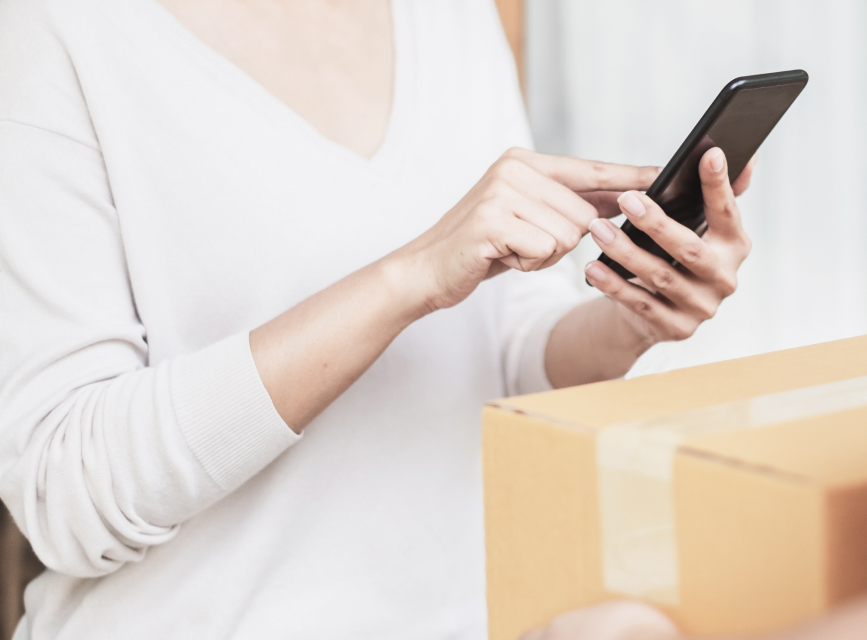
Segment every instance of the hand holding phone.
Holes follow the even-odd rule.
[[[587,281],[615,301],[616,316],[624,322],[625,328],[641,351],[658,342],[683,340],[691,336],[700,324],[714,315],[722,300],[733,293],[737,285],[737,270],[750,251],[751,244],[742,226],[735,198],[727,176],[725,155],[715,147],[701,158],[699,166],[705,198],[708,228],[703,237],[672,219],[647,195],[637,191],[626,191],[618,200],[621,210],[634,227],[647,233],[671,258],[666,260],[636,246],[626,234],[609,220],[600,218],[593,221],[589,228],[594,239],[604,252],[640,279],[640,285],[626,279],[601,261],[592,261],[584,268]]]
[[[735,80],[726,87],[645,195],[635,191],[626,192],[617,200],[628,221],[620,228],[604,218],[592,221],[590,231],[604,253],[584,269],[589,283],[620,303],[616,309],[639,341],[651,343],[688,338],[703,321],[713,316],[722,300],[737,287],[737,270],[750,251],[750,242],[743,228],[730,179],[741,175],[752,155],[806,83],[806,73],[798,71]],[[771,92],[778,99],[766,101],[770,94],[746,93],[747,89],[779,88]],[[627,281],[636,276],[645,287]],[[776,104],[769,117],[764,106]]]
[[[733,184],[760,146],[806,85],[809,76],[802,69],[736,78],[726,85],[648,190],[646,195],[660,205],[668,216],[702,236],[706,227],[702,192],[698,170],[699,160],[705,152],[714,147],[720,147],[728,159],[728,177]],[[637,246],[673,263],[672,257],[646,234],[627,221],[621,228]],[[634,276],[624,266],[604,253],[598,259],[628,280]]]

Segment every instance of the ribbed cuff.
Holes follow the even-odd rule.
[[[545,363],[545,354],[551,333],[559,321],[578,304],[574,301],[547,310],[536,319],[525,340],[521,352],[519,369],[517,373],[516,390],[519,394],[526,394],[552,390],[553,388],[547,375]]]
[[[212,479],[224,490],[233,490],[257,473],[301,437],[289,428],[277,412],[258,374],[249,345],[249,334],[245,332],[231,337],[195,353],[175,360],[172,371],[173,404],[180,429],[194,454]]]

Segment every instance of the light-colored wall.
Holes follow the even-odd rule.
[[[699,2],[692,0],[526,0],[526,88],[538,149],[612,161],[641,164],[664,164],[724,84],[736,76],[795,68],[807,69],[811,77],[808,87],[762,147],[753,187],[741,200],[741,210],[755,248],[740,273],[741,288],[691,340],[670,350],[668,360],[653,367],[671,368],[867,333],[867,4],[861,0],[735,0]],[[583,264],[598,253],[588,238],[573,256]]]

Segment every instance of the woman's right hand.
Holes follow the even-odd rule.
[[[511,268],[523,271],[534,271],[553,265],[574,248],[587,232],[589,223],[597,217],[609,217],[621,214],[616,199],[623,190],[646,190],[659,173],[658,167],[638,167],[589,161],[569,157],[545,155],[514,147],[494,163],[478,183],[434,226],[415,240],[396,252],[392,257],[411,261],[425,277],[422,285],[424,312],[450,307],[462,301],[484,280]]]

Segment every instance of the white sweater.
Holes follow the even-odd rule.
[[[397,70],[394,105],[385,143],[370,161],[330,141],[238,69],[201,43],[153,0],[0,0],[0,494],[48,570],[29,587],[18,639],[432,639],[485,637],[484,564],[480,470],[480,410],[486,399],[546,388],[542,351],[551,327],[579,298],[565,268],[529,275],[511,273],[487,282],[458,307],[430,315],[407,329],[369,370],[298,437],[282,422],[258,376],[249,349],[248,331],[420,234],[452,207],[508,146],[531,144],[512,62],[492,0],[393,0]]]

